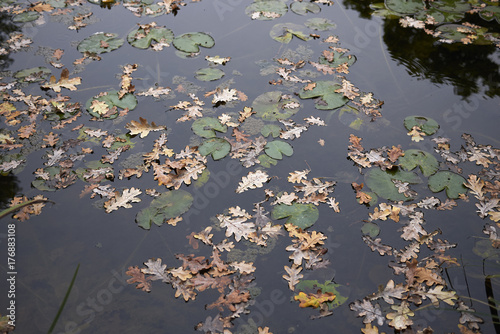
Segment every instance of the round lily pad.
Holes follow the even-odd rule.
[[[153,222],[154,223],[159,226],[163,224],[166,220],[177,217],[188,211],[193,202],[193,196],[188,192],[180,189],[178,190],[173,190],[162,194],[153,200],[148,208],[143,209],[137,214],[135,219],[139,226],[145,229],[150,229]]]
[[[270,135],[275,138],[279,136],[282,129],[278,125],[272,124],[265,124],[261,129],[261,134],[265,137],[269,136]]]
[[[189,33],[185,33],[181,35],[174,38],[173,43],[174,47],[178,50],[187,53],[196,53],[200,52],[199,47],[212,48],[215,44],[214,39],[209,35],[205,33],[201,32],[191,32]]]
[[[222,138],[209,138],[202,143],[198,148],[201,155],[206,156],[210,154],[214,160],[218,160],[224,158],[231,150],[231,144],[226,140]]]
[[[118,112],[110,113],[106,111],[116,106],[116,108],[133,110],[137,105],[137,100],[133,94],[129,93],[125,94],[120,100],[118,91],[113,90],[108,92],[103,95],[91,98],[86,103],[86,108],[89,113],[93,116],[97,118],[104,118],[113,119],[118,116]],[[93,101],[103,102],[98,104]]]
[[[245,13],[253,19],[264,20],[271,20],[280,17],[285,14],[288,10],[287,6],[284,1],[278,0],[255,0],[253,3],[246,7]]]
[[[435,157],[430,153],[423,151],[415,149],[411,149],[405,151],[403,156],[399,158],[399,163],[402,168],[408,171],[410,171],[419,166],[421,171],[423,175],[427,177],[435,173],[439,168],[439,163]]]
[[[51,70],[45,67],[32,67],[34,68],[30,68],[18,71],[14,73],[13,77],[23,82],[34,82],[44,80],[51,72]]]
[[[260,165],[266,168],[271,168],[269,167],[273,166],[277,165],[278,161],[277,160],[272,158],[266,154],[262,154],[256,159],[258,160]]]
[[[269,121],[275,121],[279,119],[286,119],[297,113],[299,110],[299,108],[287,108],[287,104],[288,105],[294,102],[298,103],[297,99],[287,96],[283,96],[282,91],[272,91],[260,95],[253,101],[252,106],[253,110],[255,111],[257,116]]]
[[[399,193],[398,189],[395,185],[392,180],[396,180],[407,183],[414,184],[422,182],[419,176],[412,172],[403,171],[399,169],[382,171],[381,169],[370,169],[365,176],[366,185],[375,193],[380,197],[394,201],[406,201],[414,199],[414,197],[406,197],[403,193]]]
[[[195,78],[201,81],[212,81],[217,80],[221,78],[225,75],[224,71],[221,70],[217,68],[209,67],[207,68],[202,68],[195,72]]]
[[[193,122],[192,127],[193,132],[199,136],[205,138],[211,138],[216,137],[215,131],[222,132],[227,132],[227,126],[222,124],[217,118],[209,117],[204,117],[198,119]]]
[[[41,15],[41,14],[35,11],[27,11],[29,12],[25,12],[15,15],[12,19],[12,21],[16,23],[22,23],[31,22],[37,20]]]
[[[270,36],[275,40],[281,43],[287,44],[291,41],[294,36],[305,41],[306,41],[311,39],[310,35],[304,32],[305,27],[297,24],[291,23],[281,23],[273,26],[270,32]]]
[[[326,31],[331,30],[336,28],[336,24],[331,21],[331,20],[324,18],[311,18],[305,22],[305,25],[309,28],[315,30],[322,31]]]
[[[158,27],[154,26],[147,29],[139,28],[134,30],[128,34],[127,39],[128,43],[137,48],[146,49],[150,47],[152,42],[154,41],[158,43],[170,43],[174,39],[174,35],[171,29],[162,27]]]
[[[82,53],[86,52],[99,54],[109,52],[117,49],[123,45],[124,41],[123,39],[117,37],[119,34],[111,33],[107,33],[99,32],[86,38],[79,43],[77,47],[77,50]]]
[[[299,93],[299,97],[303,99],[316,98],[321,98],[315,101],[315,108],[321,110],[329,110],[338,108],[346,104],[349,100],[341,93],[334,92],[342,87],[341,84],[335,81],[316,81],[315,87],[309,90],[305,90],[305,86]]]
[[[274,206],[271,215],[272,219],[277,219],[288,218],[286,222],[294,225],[300,228],[305,229],[311,226],[316,222],[319,217],[319,212],[317,208],[313,204],[309,204],[293,203],[292,205],[280,204]]]
[[[367,222],[362,226],[361,231],[364,235],[368,235],[372,238],[374,238],[378,236],[380,232],[380,227],[376,224],[372,222]]]
[[[265,153],[270,157],[274,159],[278,159],[279,160],[283,158],[283,155],[290,156],[293,154],[293,147],[288,143],[284,141],[278,140],[273,140],[275,141],[268,142],[265,147]]]
[[[434,119],[422,116],[409,116],[404,119],[404,125],[407,130],[410,131],[412,130],[414,126],[416,126],[427,135],[431,135],[435,133],[436,133],[439,128],[439,125]]]
[[[429,189],[433,192],[439,192],[445,189],[447,197],[453,199],[459,198],[460,194],[463,194],[467,192],[467,188],[462,184],[467,181],[461,176],[457,174],[453,173],[449,171],[441,171],[429,177],[428,183]]]
[[[330,55],[332,56],[327,59],[323,54],[319,59],[319,63],[322,64],[328,64],[330,67],[335,68],[343,64],[347,63],[347,66],[351,66],[355,63],[357,59],[354,55],[346,55],[343,53],[332,50],[332,51],[328,50],[324,52],[329,52],[329,57]]]
[[[308,2],[304,1],[300,2],[299,1],[295,1],[290,5],[290,9],[295,13],[299,15],[305,15],[309,12],[310,13],[317,14],[321,11],[321,7],[315,3]]]
[[[319,289],[323,293],[331,293],[335,295],[335,299],[333,301],[329,301],[325,302],[330,310],[334,309],[340,306],[348,301],[349,293],[349,289],[346,287],[328,280],[322,283],[316,280],[301,280],[295,287],[295,292],[317,293]]]
[[[425,6],[423,1],[421,0],[385,0],[385,4],[387,8],[398,13],[403,14],[413,14],[418,12],[422,10],[424,10]]]

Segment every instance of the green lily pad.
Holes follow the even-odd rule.
[[[201,155],[206,156],[210,154],[212,155],[213,160],[219,160],[225,157],[231,150],[231,144],[226,140],[222,138],[211,138],[206,140],[200,145],[198,149]]]
[[[361,231],[364,235],[368,235],[372,238],[374,238],[378,236],[380,232],[380,227],[376,224],[372,222],[367,222],[362,226]]]
[[[209,35],[205,33],[201,32],[192,32],[188,33],[185,33],[181,35],[174,38],[173,43],[174,47],[178,50],[187,53],[196,53],[200,52],[200,47],[210,48],[214,46],[215,42],[213,38]]]
[[[338,118],[340,122],[348,126],[353,129],[358,130],[359,130],[364,123],[365,122],[363,116],[365,115],[356,108],[352,106],[348,105],[345,105],[339,109],[339,111]]]
[[[479,13],[480,17],[486,21],[490,21],[494,19],[499,23],[500,23],[500,7],[498,6],[490,5],[481,9]]]
[[[403,193],[399,193],[397,188],[391,180],[396,180],[407,183],[413,184],[422,183],[420,178],[416,173],[404,171],[396,168],[395,170],[389,170],[383,171],[380,169],[370,169],[365,176],[366,185],[375,193],[380,197],[394,201],[406,201],[414,199],[414,197],[406,197]]]
[[[273,26],[270,32],[270,36],[275,40],[281,43],[287,44],[291,41],[294,36],[302,40],[306,41],[311,39],[309,34],[302,32],[306,28],[298,24],[290,23],[281,23]]]
[[[286,222],[294,225],[300,228],[305,229],[311,226],[316,222],[319,217],[319,212],[315,205],[309,204],[293,203],[292,205],[280,204],[274,206],[271,215],[272,219],[279,219],[288,218]]]
[[[308,2],[304,1],[303,2],[295,1],[290,5],[290,9],[295,13],[299,15],[305,15],[309,12],[310,13],[317,14],[321,11],[321,7],[315,3]]]
[[[326,302],[330,310],[337,308],[343,304],[348,301],[348,294],[347,288],[339,284],[334,283],[330,280],[326,281],[323,284],[316,280],[301,280],[295,287],[295,292],[316,293],[319,289],[323,293],[329,292],[334,294],[337,297],[332,301]]]
[[[275,141],[268,142],[265,147],[265,153],[270,157],[274,159],[278,159],[279,160],[283,158],[283,155],[290,156],[293,154],[293,150],[292,146],[288,143],[284,141],[278,140],[273,140]]]
[[[316,98],[320,98],[315,103],[315,108],[321,110],[329,110],[338,108],[346,104],[349,100],[341,93],[337,93],[334,91],[342,87],[338,82],[334,81],[316,81],[316,86],[310,90],[305,90],[303,87],[299,93],[299,97],[302,99]]]
[[[445,189],[447,197],[453,199],[459,198],[459,195],[467,192],[467,188],[462,184],[467,181],[461,176],[457,174],[447,171],[441,171],[429,177],[428,182],[429,189],[433,192],[439,192]]]
[[[82,53],[86,52],[98,54],[109,52],[117,49],[123,45],[124,40],[120,38],[117,38],[118,34],[112,33],[106,33],[100,32],[92,35],[86,38],[79,43],[77,47],[77,50]]]
[[[178,190],[173,190],[162,194],[153,200],[148,208],[141,210],[136,216],[136,221],[140,227],[149,230],[151,227],[152,223],[161,226],[166,220],[177,217],[188,211],[193,202],[193,196],[188,192],[180,189]]]
[[[273,138],[275,138],[279,136],[282,129],[278,125],[272,124],[267,124],[263,126],[261,130],[261,134],[265,137],[272,135]]]
[[[31,22],[37,20],[41,15],[41,14],[35,11],[27,11],[29,12],[25,12],[15,15],[12,19],[12,21],[16,23],[22,23]]]
[[[174,34],[170,29],[163,27],[158,27],[154,26],[146,30],[142,28],[135,29],[128,34],[127,39],[128,43],[137,48],[146,49],[150,47],[152,42],[154,41],[158,43],[171,43],[174,38]]]
[[[355,56],[353,55],[346,55],[343,53],[336,51],[332,50],[331,53],[333,54],[333,58],[329,60],[323,55],[319,58],[319,63],[322,64],[328,64],[330,67],[335,68],[345,63],[349,66],[353,65],[356,61],[357,60]]]
[[[324,18],[311,18],[306,21],[305,24],[308,28],[315,30],[322,31],[326,31],[331,30],[336,28],[336,24],[331,21],[331,20]]]
[[[257,158],[258,160],[260,165],[266,168],[271,168],[269,167],[273,166],[277,165],[278,161],[277,160],[272,158],[266,154],[262,154]]]
[[[400,14],[413,14],[419,12],[425,8],[424,2],[421,0],[385,0],[385,4],[387,8]]]
[[[408,171],[414,170],[418,165],[423,175],[427,177],[435,173],[439,168],[439,163],[435,157],[430,153],[423,151],[414,149],[410,149],[405,151],[403,156],[399,158],[399,163],[402,168]]]
[[[252,104],[252,109],[256,112],[256,116],[260,117],[265,120],[271,121],[275,121],[279,119],[286,119],[290,117],[298,112],[300,108],[287,108],[287,105],[294,103],[300,103],[297,99],[288,97],[284,97],[281,91],[274,91],[270,92],[264,93],[255,98]]]
[[[223,133],[227,131],[227,126],[222,124],[217,118],[211,117],[205,117],[197,119],[193,122],[192,127],[193,132],[199,136],[205,138],[211,138],[216,137],[215,131],[221,132]]]
[[[404,119],[404,125],[407,130],[410,131],[412,130],[414,126],[416,126],[427,135],[431,135],[435,133],[436,133],[439,128],[439,125],[434,119],[422,116],[409,116]]]
[[[288,10],[287,6],[284,1],[276,0],[255,0],[252,4],[248,5],[245,10],[245,14],[249,16],[253,19],[262,20],[271,20],[275,18],[283,16]],[[273,15],[265,15],[268,13]]]
[[[35,82],[43,80],[47,78],[47,77],[51,72],[51,70],[45,67],[35,67],[31,68],[25,69],[15,72],[13,76],[13,77],[17,79],[22,82]]]
[[[429,3],[430,5],[431,6],[441,11],[441,12],[452,13],[458,13],[462,14],[469,11],[471,9],[471,5],[466,1],[446,0],[441,0],[439,1],[433,1]]]
[[[217,68],[209,67],[207,68],[202,68],[195,72],[195,78],[201,81],[213,81],[217,80],[221,78],[225,75],[224,71],[221,70]]]
[[[104,95],[96,97],[90,98],[86,103],[86,108],[89,113],[93,116],[97,118],[103,119],[104,118],[109,119],[113,119],[118,116],[118,112],[111,114],[103,114],[99,112],[92,108],[92,104],[94,100],[100,101],[105,103],[108,108],[111,109],[116,106],[116,108],[133,110],[137,105],[137,100],[133,94],[129,93],[125,94],[121,99],[119,98],[118,91],[113,90],[108,92]]]

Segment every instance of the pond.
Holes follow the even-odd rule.
[[[213,0],[115,1],[51,0],[32,2],[3,0],[0,7],[1,189],[1,331],[24,333],[330,333],[499,333],[500,215],[499,11],[497,1],[367,1]]]

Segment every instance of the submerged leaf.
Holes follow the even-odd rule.
[[[217,80],[221,78],[225,75],[224,71],[221,70],[217,68],[209,67],[207,68],[202,68],[195,72],[195,78],[201,81],[212,81]]]

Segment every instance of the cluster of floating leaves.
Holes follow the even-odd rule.
[[[409,330],[414,323],[413,318],[418,310],[426,308],[425,301],[429,300],[431,306],[438,307],[442,303],[452,306],[461,314],[458,325],[462,333],[479,333],[479,323],[483,322],[456,292],[449,289],[444,278],[445,268],[459,265],[459,260],[447,254],[447,250],[457,245],[436,237],[443,232],[439,229],[430,232],[425,229],[424,210],[452,210],[457,204],[456,200],[469,201],[467,194],[468,188],[478,201],[476,205],[478,214],[481,218],[490,217],[496,224],[486,223],[483,231],[490,239],[490,248],[498,248],[499,195],[499,183],[500,150],[487,145],[477,145],[470,135],[464,134],[465,146],[458,152],[450,152],[450,138],[435,137],[431,139],[436,144],[435,151],[443,159],[439,163],[432,153],[414,149],[404,150],[399,146],[385,147],[366,151],[361,144],[361,138],[351,135],[348,157],[365,173],[365,182],[371,191],[364,191],[364,184],[352,183],[359,203],[375,206],[378,198],[389,199],[390,203],[383,202],[376,206],[362,228],[364,242],[375,252],[392,258],[389,265],[394,271],[394,275],[401,277],[400,284],[391,279],[375,293],[350,304],[350,308],[364,318],[365,328],[364,333],[377,333],[378,329],[373,322],[380,326],[387,324],[397,330]],[[405,119],[405,126],[412,141],[420,141],[436,132],[439,126],[434,120],[421,116],[412,116]],[[376,221],[388,221],[389,219],[401,226],[401,238],[408,243],[402,247],[394,247],[383,242],[379,235],[380,229]],[[422,198],[410,186],[422,182],[421,177],[413,172],[418,166],[421,175],[428,178],[428,187],[433,193],[445,192],[447,198],[442,200],[434,196]],[[457,164],[471,162],[483,168],[477,174],[469,174],[467,181],[462,175],[462,167]],[[389,304],[390,308],[380,306],[380,299]],[[404,204],[407,200],[415,203]]]
[[[477,1],[473,0],[463,1],[454,1],[440,0],[427,2],[419,0],[388,0],[383,3],[376,3],[372,5],[375,15],[391,18],[399,18],[399,22],[402,27],[409,28],[422,29],[428,34],[439,39],[440,43],[456,43],[486,45],[494,45],[500,48],[500,34],[497,30],[493,32],[489,30],[487,22],[495,21],[500,24],[500,8],[496,1]],[[486,21],[483,26],[469,22],[478,20]]]
[[[234,113],[220,112],[220,105],[237,105],[248,100],[245,93],[228,85],[211,84],[226,75],[218,66],[230,62],[231,57],[205,56],[209,66],[195,71],[194,77],[212,86],[203,96],[186,92],[185,98],[170,106],[169,113],[180,113],[177,122],[191,122],[191,129],[201,142],[176,152],[168,147],[166,127],[141,117],[129,121],[120,132],[87,126],[88,121],[105,122],[126,117],[138,104],[137,95],[155,99],[172,95],[171,87],[149,87],[146,91],[136,92],[133,82],[137,64],[124,64],[117,89],[99,93],[82,104],[61,93],[77,90],[82,80],[60,63],[64,50],[51,50],[50,63],[56,68],[63,68],[59,77],[46,67],[39,66],[14,73],[11,81],[0,83],[1,96],[0,113],[7,128],[0,130],[1,171],[5,174],[18,172],[26,166],[30,153],[47,148],[43,165],[34,171],[33,187],[41,191],[53,191],[66,188],[80,180],[86,184],[81,196],[100,197],[106,213],[130,207],[143,200],[143,192],[153,198],[149,205],[138,212],[135,219],[139,227],[147,230],[165,224],[176,226],[193,204],[193,196],[185,188],[197,181],[208,178],[209,160],[236,159],[246,168],[252,168],[234,190],[238,194],[263,187],[274,178],[266,170],[294,154],[291,142],[313,127],[327,125],[319,116],[298,116],[308,99],[312,99],[317,110],[347,110],[358,117],[352,128],[363,122],[363,116],[372,120],[379,117],[383,102],[356,87],[346,77],[357,58],[340,45],[337,36],[319,36],[335,26],[328,19],[317,18],[306,20],[304,26],[281,22],[271,29],[270,36],[283,45],[295,38],[305,42],[314,41],[326,46],[317,59],[275,58],[271,63],[270,91],[263,93]],[[454,244],[432,238],[440,231],[426,232],[423,227],[423,209],[450,210],[469,188],[477,200],[480,217],[489,217],[498,223],[498,171],[484,170],[480,178],[471,174],[467,180],[459,175],[458,162],[472,161],[485,167],[498,165],[498,150],[475,144],[469,135],[464,151],[450,153],[447,139],[434,138],[443,161],[440,165],[432,153],[419,150],[403,150],[399,147],[364,150],[358,137],[352,136],[348,156],[361,169],[370,169],[365,175],[370,192],[363,191],[363,185],[353,184],[358,202],[375,206],[377,197],[397,202],[378,204],[365,227],[363,239],[375,252],[395,258],[395,274],[405,276],[405,283],[388,282],[386,287],[374,295],[351,304],[351,308],[365,317],[366,331],[373,330],[372,320],[401,330],[411,325],[410,303],[418,305],[428,297],[434,305],[442,301],[464,312],[470,312],[452,291],[446,290],[442,276],[442,265],[454,265],[455,260],[443,253]],[[191,247],[198,249],[198,240],[211,249],[209,257],[177,254],[183,265],[170,268],[159,259],[149,259],[143,268],[130,267],[128,273],[132,278],[128,281],[144,291],[151,291],[151,281],[158,280],[170,284],[185,301],[196,299],[197,293],[213,288],[220,293],[220,297],[206,308],[219,311],[196,326],[200,331],[228,333],[234,319],[248,312],[252,303],[253,263],[224,260],[222,254],[231,252],[235,243],[244,240],[265,248],[286,231],[291,242],[286,248],[290,261],[283,277],[299,306],[320,309],[316,318],[331,315],[334,308],[346,302],[347,298],[338,293],[337,284],[303,279],[303,272],[330,266],[324,245],[327,235],[310,229],[319,218],[318,205],[328,206],[336,213],[340,212],[339,202],[332,196],[335,181],[317,177],[308,178],[309,170],[290,172],[288,180],[294,188],[281,191],[265,189],[265,200],[253,204],[254,215],[237,206],[218,215],[216,224],[189,236]],[[211,48],[215,42],[211,36],[202,32],[192,32],[175,35],[172,30],[153,23],[139,25],[127,35],[127,42],[135,48],[159,51],[172,45],[185,56],[197,56],[205,48]],[[46,1],[22,9],[13,4],[9,11],[26,18],[17,18],[17,22],[38,21],[43,12],[59,15],[74,13],[70,30],[83,29],[92,12],[83,14],[75,9],[79,2]],[[98,61],[125,43],[114,33],[96,33],[82,40],[76,48],[84,55],[72,63],[77,66],[87,61]],[[381,243],[375,221],[391,219],[399,223],[400,216],[409,217],[402,236],[409,244],[401,250]],[[137,16],[176,13],[184,3],[176,0],[157,3],[145,1],[127,1],[122,4]],[[245,10],[251,19],[270,20],[283,16],[289,11],[286,2],[259,0],[249,5]],[[115,171],[115,163],[140,140],[155,133],[159,133],[149,151],[142,153],[140,164]],[[412,140],[417,142],[435,133],[438,125],[427,117],[408,117],[404,123]],[[129,188],[115,189],[108,181],[138,178],[151,171],[156,182],[166,190]],[[24,220],[39,212],[47,198],[38,196],[31,199],[19,196],[12,200],[12,207],[23,207],[13,218]],[[422,199],[415,204],[402,204],[416,199],[418,195],[409,185],[421,182],[420,176],[411,171],[417,167],[428,180],[429,189],[434,192],[446,191],[448,199],[443,202],[434,197]],[[331,1],[320,0],[311,2],[293,1],[289,10],[298,15],[319,14],[323,5],[332,5]],[[0,48],[1,55],[26,50],[33,41],[16,32]],[[499,245],[497,225],[487,224],[484,230],[495,247]],[[35,83],[48,93],[46,97],[25,94],[22,89]],[[264,122],[259,132],[248,134],[243,129],[252,119]],[[380,298],[392,305],[393,311],[384,315],[374,301]],[[215,227],[224,230],[225,238],[217,242],[211,232]],[[106,150],[99,160],[90,160],[94,150]],[[420,246],[432,252],[429,256],[419,260]],[[479,321],[469,319],[463,323],[474,329]],[[217,117],[204,116],[208,108],[216,111]],[[312,80],[311,71],[321,76],[321,80]],[[114,6],[112,2],[99,1],[100,6]],[[284,225],[276,224],[272,220],[284,220]],[[402,300],[399,305],[394,305],[394,298]],[[51,128],[47,133],[45,126],[49,121]],[[267,326],[258,332],[269,333]]]

